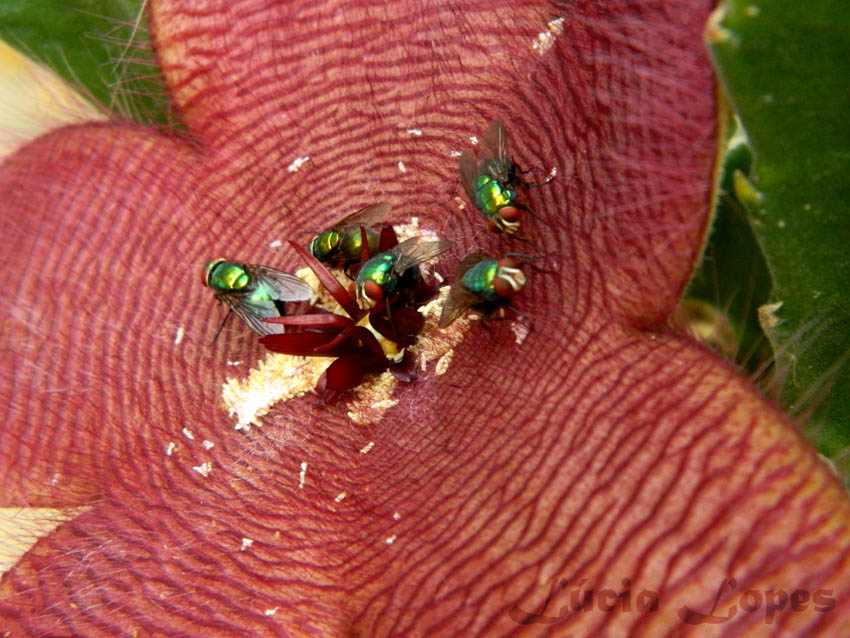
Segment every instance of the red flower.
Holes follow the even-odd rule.
[[[724,617],[743,591],[832,592],[833,609],[779,609],[775,613],[737,611],[712,635],[846,635],[850,616],[850,499],[788,419],[766,403],[737,371],[701,346],[663,328],[695,264],[706,232],[716,145],[714,82],[702,41],[710,2],[398,2],[367,4],[242,0],[177,2],[150,2],[156,50],[188,138],[117,123],[68,127],[36,140],[5,161],[0,172],[5,298],[0,325],[0,491],[3,506],[85,507],[37,543],[1,581],[0,628],[13,636],[427,636],[706,635],[681,609]],[[297,257],[269,244],[330,223],[336,212],[383,199],[459,244],[457,252],[504,252],[507,239],[487,232],[477,211],[458,208],[457,152],[497,117],[507,124],[518,165],[558,173],[551,185],[528,193],[530,207],[550,224],[526,217],[522,228],[558,274],[539,278],[523,292],[523,310],[534,316],[535,330],[521,346],[471,329],[442,376],[430,370],[397,390],[384,418],[362,426],[349,422],[344,401],[317,411],[307,399],[283,402],[247,435],[232,431],[232,419],[218,407],[223,379],[252,366],[262,351],[251,331],[233,321],[214,348],[208,344],[222,316],[196,278],[202,264],[219,254],[291,270]],[[597,593],[658,592],[658,611],[563,611],[577,585]]]

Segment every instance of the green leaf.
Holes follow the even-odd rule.
[[[750,227],[746,208],[737,198],[733,185],[735,173],[750,175],[753,158],[751,148],[737,119],[729,117],[731,134],[725,143],[711,234],[699,269],[692,278],[680,311],[686,314],[682,318],[705,340],[754,375],[759,375],[772,357],[772,350],[758,320],[758,308],[768,302],[771,285],[771,279],[759,245]],[[699,331],[699,321],[715,324],[712,332]],[[721,327],[722,322],[726,324],[730,333],[727,338]]]
[[[850,214],[850,116],[850,14],[841,2],[826,0],[799,3],[776,0],[754,2],[728,1],[719,9],[708,30],[711,47],[720,78],[751,142],[755,157],[750,178],[740,171],[732,180],[737,199],[746,204],[750,224],[772,278],[771,305],[761,310],[762,325],[774,349],[775,363],[784,382],[781,399],[791,414],[798,416],[822,453],[836,462],[846,479],[850,476],[850,315]]]
[[[177,119],[170,110],[168,99],[150,44],[142,0],[3,0],[0,4],[0,38],[26,55],[43,63],[108,110],[141,123],[172,125]]]

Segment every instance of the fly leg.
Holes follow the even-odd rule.
[[[550,226],[543,218],[532,209],[526,205],[520,204],[515,204],[514,206],[522,211],[530,213],[532,216],[545,225]]]
[[[541,255],[534,255],[512,252],[504,254],[505,257],[515,258],[522,262],[527,264],[536,272],[550,274],[556,274],[557,271],[540,267],[533,263],[535,261],[544,259],[556,253]]]
[[[530,182],[518,177],[518,181],[527,188],[535,188],[543,186],[549,184],[553,180],[555,176],[554,174],[550,174],[544,181],[540,182]],[[534,172],[534,169],[522,170],[519,166],[515,165],[514,166],[515,171],[520,175],[526,175],[530,173]]]
[[[228,313],[226,314],[219,327],[210,345],[214,345],[216,342],[227,321],[232,313],[232,309],[228,309]]]

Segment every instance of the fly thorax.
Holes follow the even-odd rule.
[[[509,188],[505,188],[501,183],[485,175],[481,175],[477,181],[477,191],[476,191],[479,207],[482,211],[491,216],[495,215],[501,208],[513,205],[516,195],[515,191]]]
[[[348,229],[342,234],[339,245],[341,251],[346,258],[352,260],[359,260],[361,255],[362,239],[359,225]],[[368,242],[370,254],[375,254],[378,248],[379,238],[378,234],[374,230],[366,229],[366,234]]]
[[[242,265],[234,262],[222,261],[215,265],[209,275],[209,286],[220,291],[238,291],[247,287],[251,283],[251,278]]]
[[[493,286],[493,282],[498,270],[498,265],[496,260],[492,259],[487,259],[479,262],[468,269],[463,275],[461,279],[461,283],[466,289],[487,301],[495,300],[496,296]]]
[[[337,231],[331,230],[327,230],[314,237],[310,244],[310,251],[315,257],[321,261],[329,260],[336,251],[340,243],[340,235]]]

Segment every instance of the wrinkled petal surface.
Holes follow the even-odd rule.
[[[0,313],[0,505],[91,507],[38,542],[0,582],[0,622],[14,636],[638,636],[847,635],[850,623],[850,500],[790,421],[762,399],[741,374],[702,347],[663,329],[697,259],[706,232],[716,140],[714,86],[701,35],[711,5],[698,1],[546,3],[431,1],[382,3],[153,0],[150,13],[156,48],[177,108],[195,139],[191,143],[132,126],[92,125],[59,130],[26,146],[0,167],[5,304]],[[462,196],[456,158],[496,117],[507,123],[513,157],[523,167],[558,174],[551,184],[527,193],[531,206],[549,223],[522,221],[551,273],[535,273],[520,303],[537,328],[519,346],[503,321],[495,345],[483,329],[470,330],[443,376],[427,372],[395,390],[398,403],[374,424],[350,423],[344,401],[320,409],[307,397],[281,405],[248,435],[237,433],[219,404],[221,383],[236,372],[227,361],[255,362],[262,351],[253,334],[233,321],[213,348],[208,344],[225,312],[198,281],[204,262],[220,255],[289,270],[299,265],[294,252],[272,246],[378,200],[451,238],[458,246],[445,272],[471,251],[505,252],[506,239],[492,235]],[[766,610],[777,590],[809,592],[805,609]],[[597,591],[593,610],[574,614],[568,607],[574,586]],[[632,608],[601,609],[604,588],[633,600]],[[641,591],[656,592],[660,607],[650,614],[633,609]],[[744,608],[747,589],[763,596],[755,612]],[[725,622],[693,624],[698,613],[713,613]],[[826,590],[834,605],[824,612],[814,602]]]

